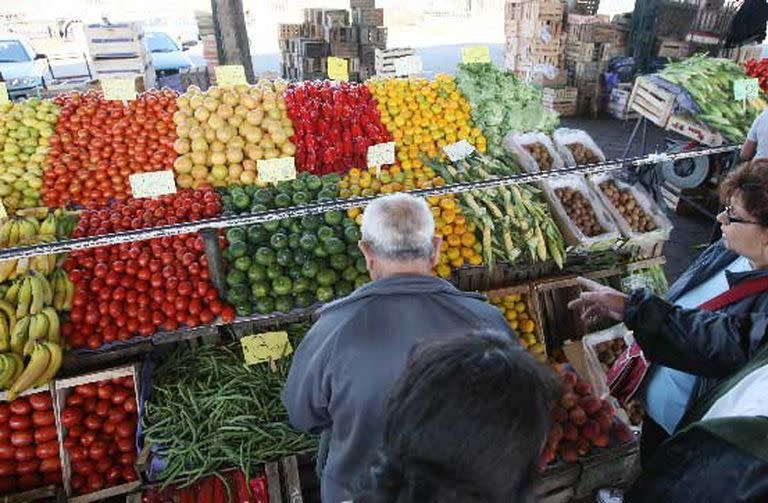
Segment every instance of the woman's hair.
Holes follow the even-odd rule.
[[[768,159],[756,159],[743,164],[727,175],[720,185],[720,197],[723,204],[727,204],[735,194],[740,197],[745,210],[763,226],[768,228]]]
[[[538,458],[548,430],[550,404],[559,389],[553,373],[535,360],[506,334],[483,332],[445,341],[429,343],[416,349],[408,369],[395,386],[388,405],[384,442],[379,461],[371,470],[370,492],[358,498],[354,502],[399,503],[467,503],[520,502],[532,499],[532,479],[537,471]]]

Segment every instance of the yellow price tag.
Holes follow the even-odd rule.
[[[240,65],[223,65],[215,67],[216,82],[219,87],[233,87],[239,85],[247,85],[244,66]]]
[[[174,172],[169,169],[164,171],[159,171],[133,174],[129,176],[129,181],[131,188],[132,196],[135,198],[158,197],[163,195],[176,193],[177,189],[174,177]]]
[[[136,99],[136,94],[135,78],[129,77],[127,78],[109,78],[101,80],[101,87],[106,100],[130,101]]]
[[[293,349],[288,338],[288,334],[284,331],[278,332],[269,332],[245,336],[240,339],[241,344],[246,365],[253,365],[268,362],[273,362],[291,354]]]
[[[473,46],[462,48],[462,60],[464,64],[473,63],[490,63],[491,61],[489,47],[487,46]]]
[[[8,103],[10,100],[6,84],[5,82],[0,82],[0,104]]]
[[[328,69],[328,77],[332,80],[345,81],[349,80],[348,66],[348,62],[346,59],[334,57],[328,57],[327,65]]]
[[[258,180],[263,183],[275,183],[282,181],[292,180],[296,178],[295,160],[294,157],[281,158],[257,161],[257,168]]]

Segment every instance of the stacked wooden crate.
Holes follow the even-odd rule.
[[[543,66],[557,68],[563,67],[566,36],[564,30],[564,4],[559,0],[541,0],[539,4],[538,22],[532,51],[534,70]]]
[[[571,117],[576,115],[578,111],[578,88],[566,87],[564,88],[547,88],[543,89],[543,96],[542,103],[544,108],[556,112],[563,117]]]
[[[150,54],[145,44],[143,26],[140,22],[133,23],[107,24],[90,24],[83,27],[87,43],[93,71],[98,79],[142,76],[145,88],[153,87],[155,83],[155,74]]]
[[[387,30],[383,25],[383,10],[375,8],[375,0],[350,0],[351,11],[344,9],[325,9],[313,8],[304,10],[304,22],[300,24],[282,24],[279,28],[279,41],[281,52],[281,72],[283,77],[294,80],[309,80],[327,78],[327,57],[334,57],[347,59],[350,80],[361,81],[375,75],[376,50],[386,48],[387,38]]]
[[[536,37],[539,14],[539,0],[506,0],[504,12],[505,34],[505,68],[522,76],[530,73],[533,69],[533,58],[534,38]]]

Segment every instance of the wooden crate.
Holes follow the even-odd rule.
[[[570,87],[556,89],[548,88],[543,89],[543,96],[542,103],[544,108],[558,113],[561,117],[571,117],[577,115],[578,111],[578,89]]]
[[[301,37],[304,25],[302,24],[292,24],[278,24],[278,40],[284,40]]]
[[[688,57],[690,46],[687,42],[678,40],[671,40],[667,39],[662,41],[659,47],[658,54],[659,57],[665,57],[675,59],[682,59]]]
[[[359,34],[360,36],[359,28],[350,26],[334,26],[330,27],[326,27],[325,30],[324,38],[327,42],[334,43],[359,43],[360,39]]]
[[[628,106],[630,110],[634,110],[645,117],[657,126],[664,128],[668,121],[675,103],[676,96],[654,84],[645,77],[638,77],[636,81],[630,97]]]
[[[388,32],[387,27],[363,26],[359,26],[359,38],[360,44],[367,45],[372,45],[378,48],[382,49],[386,48]]]
[[[91,66],[93,70],[97,75],[106,74],[142,74],[146,72],[151,63],[141,56],[136,57],[109,59],[101,59],[93,60]]]
[[[598,62],[578,62],[575,64],[574,77],[574,81],[588,82],[592,83],[598,81],[600,67]]]
[[[329,43],[329,56],[337,57],[342,58],[347,58],[358,57],[359,51],[360,46],[356,43],[352,42],[339,42],[335,43]]]
[[[721,134],[713,130],[706,125],[690,117],[672,114],[669,118],[666,125],[666,129],[677,133],[694,140],[706,146],[715,147],[722,145],[725,140]]]
[[[349,26],[349,10],[343,9],[305,8],[304,11],[304,23],[308,25],[313,25],[326,27],[343,26]]]
[[[524,301],[527,307],[526,311],[529,317],[534,324],[534,332],[537,342],[543,345],[546,352],[546,343],[540,317],[537,310],[538,304],[533,298],[534,294],[531,283],[526,283],[514,286],[482,292],[491,300],[515,294],[520,294],[524,297]]]
[[[504,61],[505,68],[513,72],[520,74],[526,74],[532,71],[534,66],[533,49],[535,41],[531,38],[508,37],[506,41]]]
[[[133,377],[135,395],[137,402],[140,395],[138,386],[140,364],[135,364],[63,379],[57,379],[54,383],[54,407],[56,415],[57,427],[59,431],[59,448],[63,473],[64,487],[69,503],[88,503],[130,493],[141,487],[141,480],[122,484],[79,496],[72,496],[71,479],[71,461],[67,450],[64,446],[63,441],[67,432],[61,423],[61,412],[66,406],[66,399],[73,388],[79,385],[129,376]]]
[[[505,5],[504,24],[506,37],[515,37],[527,39],[537,37],[538,35],[537,30],[539,15],[539,2],[536,0],[506,0]]]
[[[352,24],[357,25],[384,26],[384,9],[380,8],[351,8],[352,16]]]
[[[596,48],[594,43],[588,42],[582,42],[577,40],[573,41],[569,40],[566,45],[565,52],[566,58],[568,61],[579,62],[589,62],[595,59]]]

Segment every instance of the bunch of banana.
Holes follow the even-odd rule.
[[[80,212],[67,210],[59,208],[55,210],[51,213],[47,207],[38,207],[34,208],[18,209],[15,216],[36,219],[40,225],[39,235],[49,235],[59,239],[68,238],[74,230],[78,221]]]
[[[6,293],[5,300],[16,306],[16,315],[19,320],[25,316],[38,314],[42,311],[44,306],[48,306],[52,305],[53,299],[53,290],[49,281],[41,274],[31,270],[30,273],[23,278],[16,280]]]
[[[40,234],[41,225],[36,218],[28,217],[15,217],[4,221],[0,227],[0,248],[14,247],[24,242],[29,242],[30,239]],[[55,235],[55,226],[52,234]],[[49,226],[45,228],[48,230]]]
[[[11,401],[15,399],[27,389],[44,385],[49,382],[56,374],[61,366],[63,357],[61,346],[55,342],[47,341],[33,343],[29,349],[29,360],[25,366],[20,355],[10,353],[0,354],[0,388],[7,388],[6,400]]]
[[[30,257],[0,261],[0,283],[23,276],[30,271],[35,271],[47,276],[53,272],[56,267],[57,262],[57,258],[54,253],[49,255],[41,255]],[[27,245],[36,244],[40,242],[49,242],[54,240],[53,236],[41,236],[43,235],[18,243],[21,245]]]
[[[74,284],[63,269],[57,268],[51,277],[50,282],[53,289],[53,306],[56,311],[69,311],[72,309],[72,305],[74,293]]]

